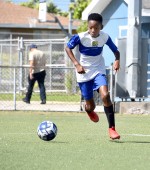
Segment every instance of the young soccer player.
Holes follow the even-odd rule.
[[[99,93],[103,103],[104,107],[104,111],[105,111],[109,126],[109,135],[111,139],[119,139],[120,135],[116,132],[115,127],[115,117],[113,109],[113,107],[108,90],[108,87],[106,77],[106,72],[104,59],[102,54],[104,44],[108,45],[111,50],[114,54],[115,58],[114,64],[113,66],[115,71],[118,71],[120,66],[119,64],[120,54],[117,48],[110,38],[110,36],[102,31],[103,25],[102,26],[103,19],[101,15],[97,13],[93,13],[88,16],[88,31],[77,34],[73,36],[67,44],[67,45],[65,49],[69,57],[72,61],[74,65],[76,68],[76,73],[77,81],[79,85],[83,98],[84,96],[85,102],[85,110],[90,118],[93,122],[97,122],[100,120],[99,119],[98,115],[94,112],[95,106],[94,100],[93,97],[93,92],[95,89]],[[73,52],[72,51],[77,45],[78,52],[75,57]]]

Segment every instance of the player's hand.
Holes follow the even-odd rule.
[[[30,73],[29,77],[30,75],[30,79],[31,81],[34,77],[32,76],[34,75]]]
[[[83,67],[84,66],[82,66],[79,64],[78,64],[74,67],[76,67],[78,73],[81,74],[85,74],[86,73]]]
[[[113,69],[117,72],[120,68],[120,61],[119,60],[115,60],[114,64],[113,65]]]

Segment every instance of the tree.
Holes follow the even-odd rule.
[[[85,0],[87,1],[83,0],[76,0],[75,3],[71,3],[69,9],[73,14],[73,18],[76,19],[81,19],[83,10],[88,6],[91,1],[92,0]],[[77,30],[77,32],[82,32],[87,30],[87,22],[83,22],[79,27]]]
[[[31,0],[29,1],[20,3],[21,6],[26,6],[26,7],[38,9],[39,7],[39,1],[35,0]]]
[[[71,3],[70,6],[69,10],[72,11],[73,11],[73,18],[76,19],[81,19],[83,10],[86,8],[91,1],[92,0],[85,0],[87,1],[83,0],[76,0],[75,3]]]
[[[48,3],[47,4],[47,12],[50,13],[58,14],[62,11],[58,8],[56,8],[58,7],[51,2],[50,2]]]

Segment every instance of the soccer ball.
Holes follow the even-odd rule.
[[[57,127],[53,122],[49,121],[42,121],[44,122],[40,123],[37,129],[37,134],[39,137],[41,139],[45,141],[49,141],[54,139],[56,137],[57,133]]]

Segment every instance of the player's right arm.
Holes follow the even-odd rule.
[[[81,74],[85,73],[85,70],[84,69],[77,60],[74,55],[71,49],[67,46],[66,49],[65,47],[66,52],[73,63],[76,68],[78,73]]]
[[[76,68],[78,73],[80,74],[84,74],[85,72],[84,68],[80,64],[74,55],[72,51],[72,49],[73,49],[80,43],[80,39],[78,35],[77,34],[75,35],[71,38],[67,44],[66,49],[65,47],[66,52]]]

